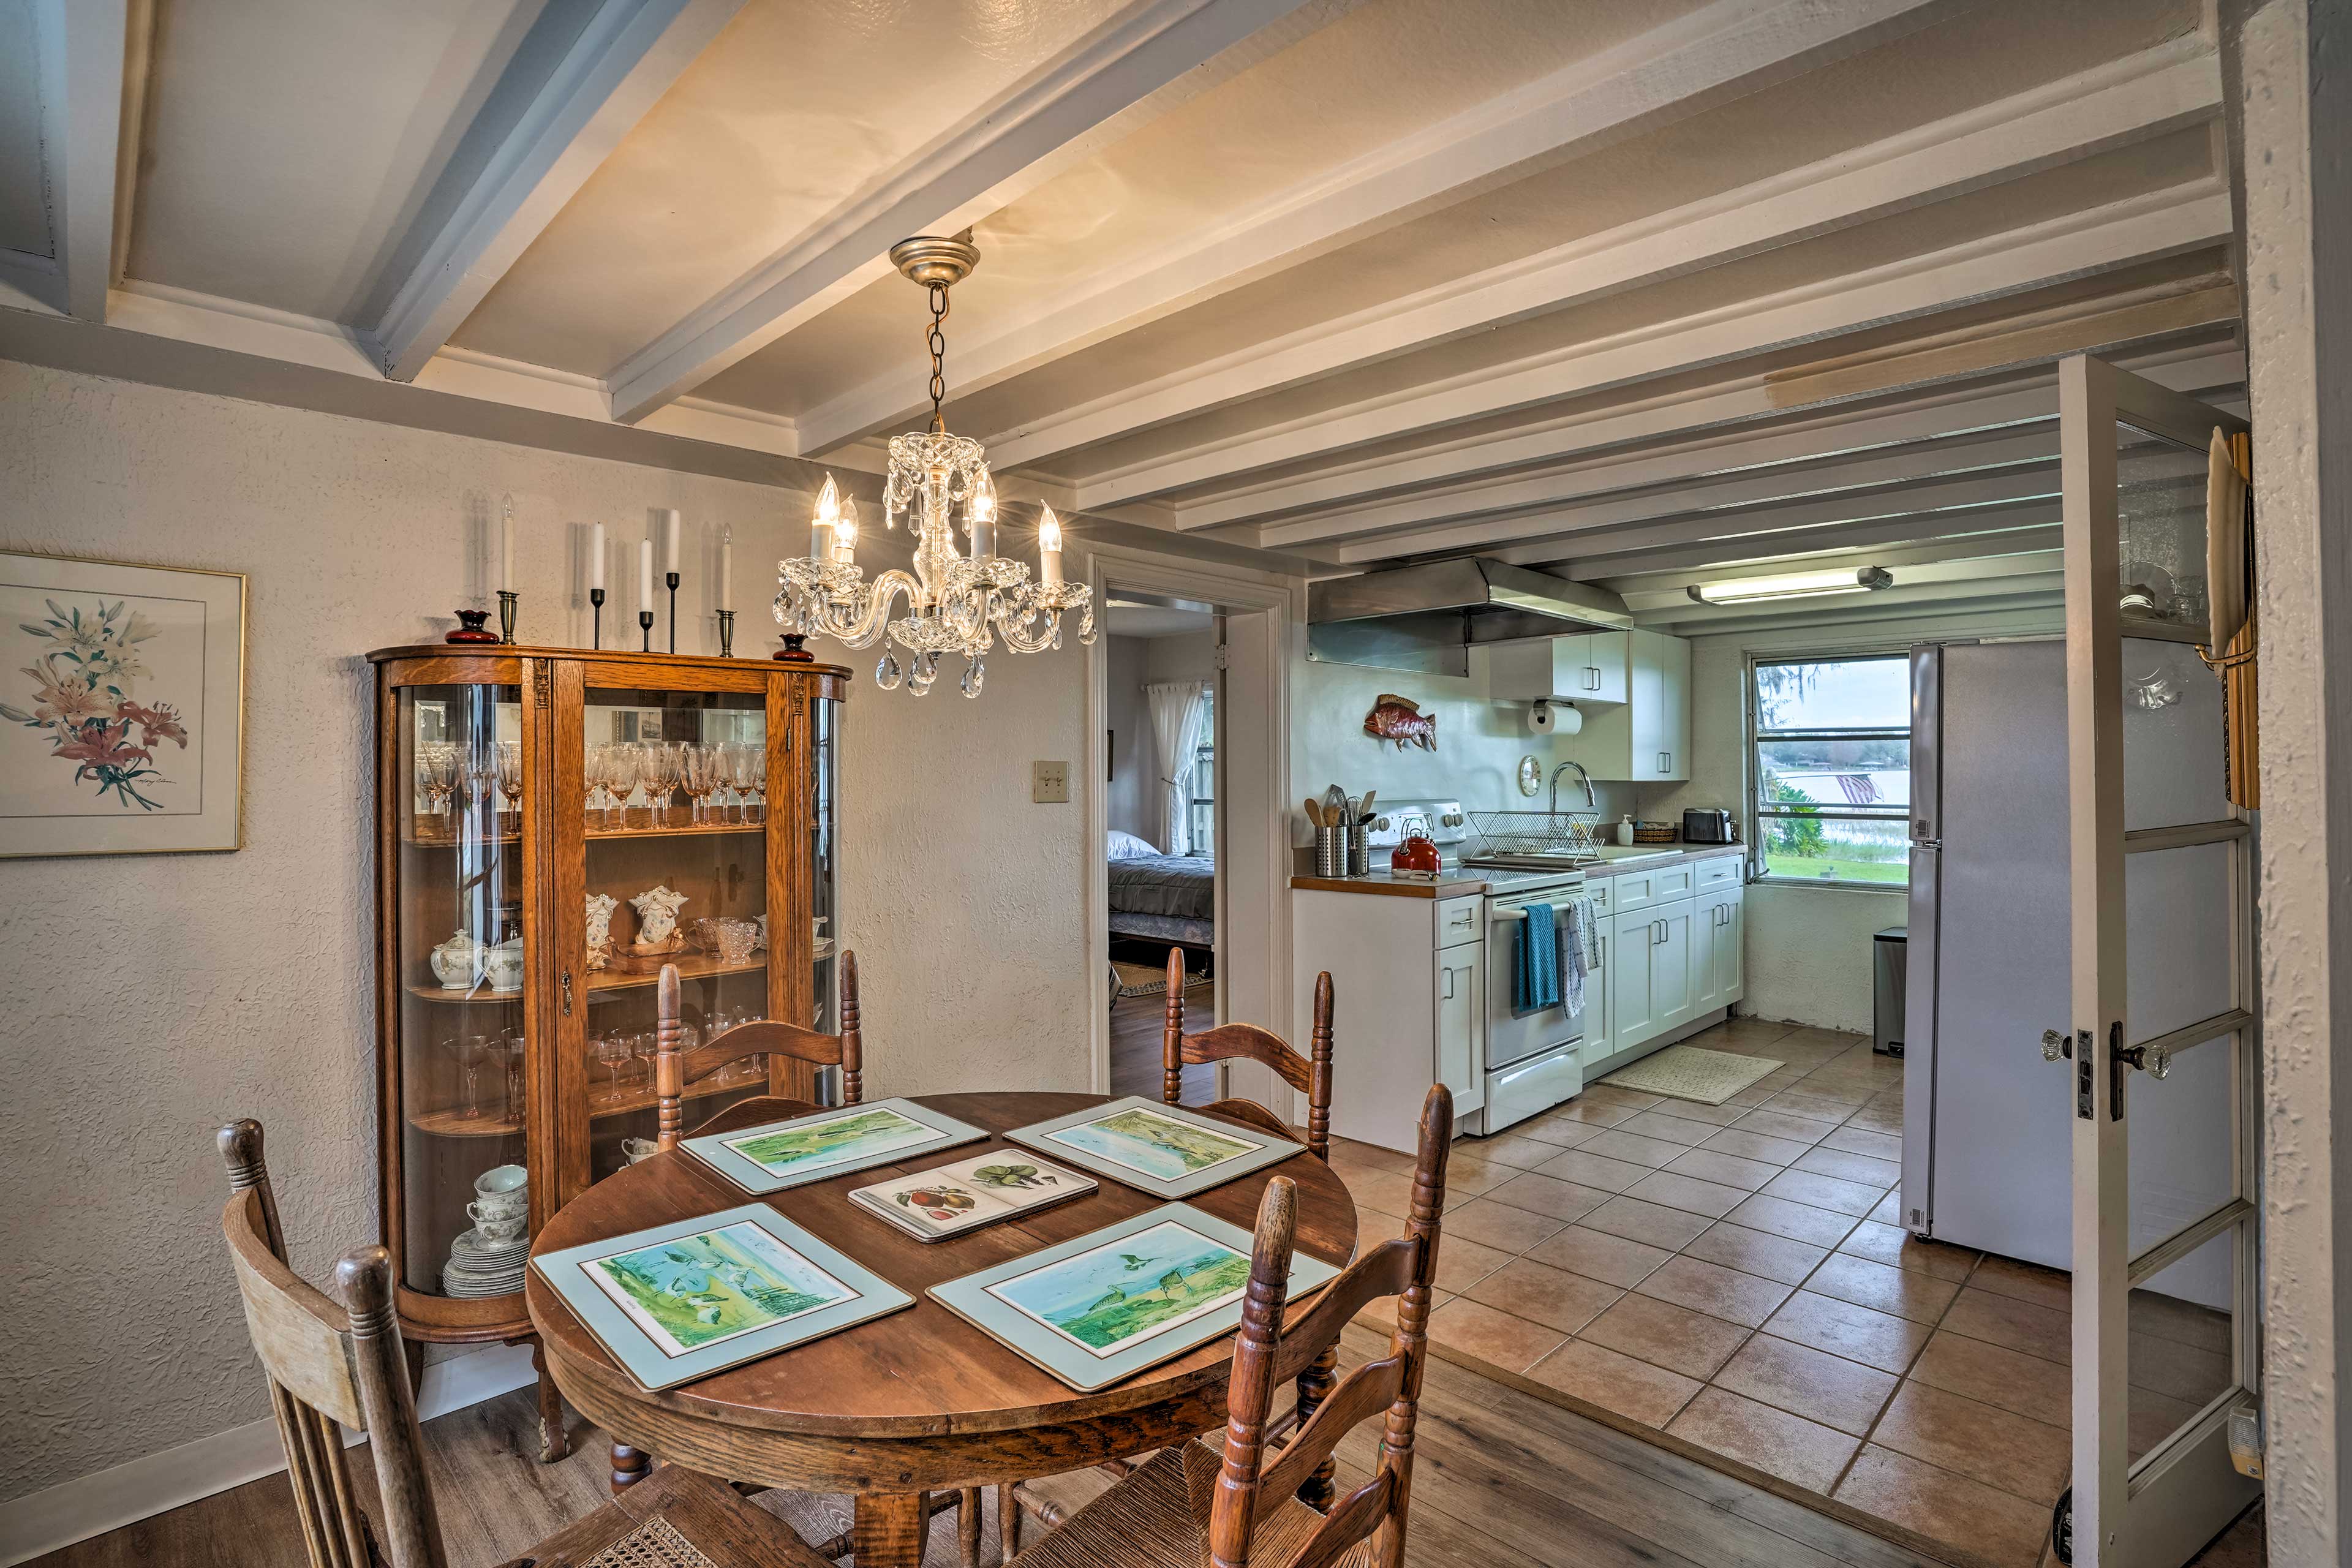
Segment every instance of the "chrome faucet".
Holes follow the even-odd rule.
[[[1582,764],[1572,760],[1564,760],[1555,768],[1550,777],[1549,815],[1558,816],[1557,795],[1558,781],[1562,772],[1571,768],[1576,770],[1582,781],[1589,809],[1598,810],[1597,799],[1591,775]]]

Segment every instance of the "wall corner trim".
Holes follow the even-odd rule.
[[[285,1469],[285,1458],[273,1417],[263,1417],[0,1504],[0,1568],[10,1568],[78,1542]],[[428,1364],[418,1401],[420,1420],[428,1420],[532,1384],[531,1347],[528,1342],[475,1352]],[[359,1435],[346,1431],[346,1446],[360,1442]]]

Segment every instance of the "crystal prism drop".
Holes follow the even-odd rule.
[[[884,689],[892,689],[899,685],[901,679],[901,673],[894,655],[886,653],[876,667],[875,677],[877,686]]]
[[[961,689],[967,698],[976,698],[981,694],[985,672],[983,661],[976,658],[970,660],[961,681]]]

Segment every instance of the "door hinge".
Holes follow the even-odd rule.
[[[1221,642],[1215,647],[1214,668],[1222,671],[1229,668],[1229,652],[1228,646]]]

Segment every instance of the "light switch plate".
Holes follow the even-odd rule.
[[[1034,761],[1033,764],[1033,804],[1067,803],[1069,799],[1068,778],[1068,763],[1065,761]]]

